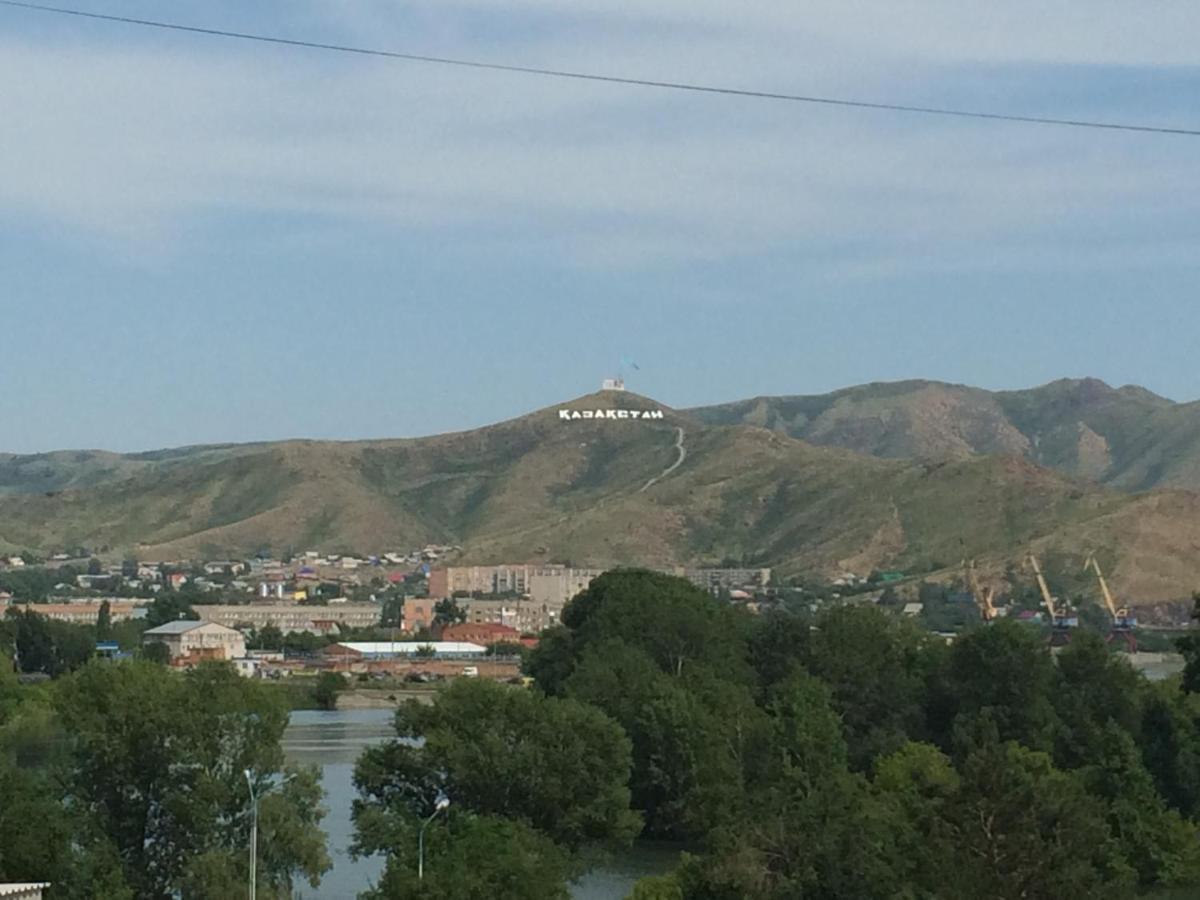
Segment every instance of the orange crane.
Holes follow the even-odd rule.
[[[963,562],[965,581],[974,598],[982,619],[986,624],[997,617],[997,611],[993,603],[994,595],[994,589],[989,587],[986,592],[981,588],[976,571],[975,560]]]
[[[1122,637],[1130,654],[1137,651],[1137,644],[1134,632],[1138,623],[1136,617],[1130,613],[1128,608],[1119,606],[1110,589],[1095,555],[1090,554],[1084,567],[1085,572],[1091,569],[1097,577],[1106,606],[1111,618],[1111,628],[1107,639],[1111,642],[1118,635]]]
[[[1034,572],[1043,600],[1046,609],[1051,621],[1051,645],[1061,645],[1069,642],[1072,630],[1078,626],[1078,618],[1064,605],[1058,605],[1050,591],[1036,556],[1030,553],[1028,557],[1028,561]]]

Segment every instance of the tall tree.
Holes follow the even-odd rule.
[[[461,679],[450,686],[428,707],[411,701],[397,712],[396,727],[399,740],[365,751],[356,769],[356,781],[363,798],[356,806],[359,845],[366,853],[388,851],[393,837],[409,820],[430,814],[439,795],[449,796],[457,808],[523,821],[565,847],[575,849],[594,844],[626,844],[641,830],[638,816],[630,810],[627,782],[631,765],[629,741],[614,722],[595,709],[572,700],[555,699],[482,680]]]
[[[406,900],[419,897],[423,900],[479,900],[483,898],[504,898],[508,900],[569,900],[567,881],[573,871],[568,856],[547,837],[517,821],[462,812],[451,808],[444,820],[433,823],[425,835],[425,877],[419,881],[413,857],[417,848],[416,823],[394,847],[378,886],[359,896],[364,900]]]
[[[922,702],[925,676],[921,656],[926,637],[907,621],[900,621],[871,606],[850,606],[834,609],[817,619],[815,635],[804,643],[803,664],[831,687],[834,709],[840,713],[846,732],[851,766],[860,771],[867,771],[876,757],[895,751],[907,741],[924,735]]]
[[[1000,619],[957,640],[947,656],[947,669],[940,688],[949,694],[946,699],[931,697],[930,702],[950,719],[932,722],[934,734],[943,746],[949,746],[954,728],[962,729],[983,713],[994,723],[1001,741],[1018,741],[1028,748],[1050,751],[1054,748],[1060,725],[1053,703],[1053,696],[1058,684],[1058,675],[1048,649],[1036,632],[1018,623]]]
[[[108,640],[111,636],[112,629],[111,608],[110,604],[108,600],[103,600],[100,605],[97,613],[96,636],[97,640]]]
[[[245,772],[249,771],[263,802],[260,809],[260,845],[271,849],[261,855],[259,874],[263,895],[289,895],[294,876],[302,875],[315,884],[329,863],[317,824],[322,814],[318,803],[321,793],[314,770],[285,770],[280,740],[288,717],[277,699],[261,686],[240,677],[227,664],[207,664],[181,677],[150,663],[87,666],[61,686],[59,704],[64,723],[69,723],[72,775],[66,787],[67,803],[112,843],[126,881],[142,899],[218,896],[229,872],[240,873],[244,884],[249,801]],[[280,776],[288,780],[273,790]]]

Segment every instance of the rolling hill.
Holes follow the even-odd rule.
[[[1165,486],[1200,491],[1200,403],[1178,404],[1138,387],[1113,388],[1095,379],[1063,380],[1030,390],[999,392],[929,381],[869,384],[822,395],[759,398],[690,410],[689,414],[708,424],[747,424],[768,428],[818,445],[842,448],[885,458],[947,459],[979,454],[1013,454],[1060,471],[1132,492]]]
[[[1037,423],[1049,404],[995,418],[959,431],[962,443],[938,454],[926,451],[947,432],[921,416],[921,428],[879,430],[863,440],[874,456],[793,437],[801,405],[759,403],[766,420],[747,425],[752,412],[675,411],[630,393],[604,392],[481,429],[418,439],[347,442],[303,441],[189,449],[128,457],[98,455],[9,458],[0,469],[0,546],[47,551],[76,544],[146,559],[251,553],[263,547],[366,551],[436,542],[462,545],[465,561],[570,561],[576,564],[719,564],[727,561],[774,566],[785,573],[899,568],[920,573],[955,566],[965,556],[978,556],[998,570],[1033,547],[1065,558],[1097,550],[1124,594],[1146,603],[1180,599],[1193,589],[1192,561],[1200,548],[1200,496],[1182,490],[1133,495],[1037,465],[1001,422]],[[663,418],[607,418],[605,410],[662,410]],[[562,410],[602,411],[589,419],[562,419]],[[1156,406],[1154,399],[1123,395],[1116,403]],[[817,436],[836,433],[829,416]],[[895,393],[900,399],[927,389],[914,387]],[[850,407],[865,410],[868,400],[858,397]],[[920,446],[905,434],[920,432]]]

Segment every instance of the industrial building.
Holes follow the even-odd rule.
[[[427,642],[415,641],[390,642],[385,640],[374,642],[347,642],[333,644],[324,649],[323,653],[328,657],[358,660],[381,660],[427,656],[433,659],[462,658],[483,656],[486,652],[486,648],[480,644],[458,641]]]

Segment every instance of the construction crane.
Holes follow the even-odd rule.
[[[1122,637],[1129,652],[1133,653],[1137,651],[1136,637],[1134,633],[1138,623],[1136,617],[1130,613],[1128,608],[1119,606],[1110,589],[1095,555],[1090,554],[1085,564],[1084,571],[1092,570],[1097,577],[1104,601],[1111,618],[1111,627],[1107,638],[1110,642],[1117,636]]]
[[[1046,610],[1050,617],[1051,627],[1051,646],[1061,645],[1069,642],[1072,630],[1078,626],[1078,617],[1072,614],[1066,606],[1057,604],[1049,589],[1037,558],[1031,553],[1028,557],[1028,561],[1035,574]]]
[[[993,603],[994,595],[994,588],[989,588],[985,591],[981,588],[976,571],[975,559],[963,563],[965,581],[971,593],[980,612],[982,620],[987,623],[997,617],[997,611]]]

